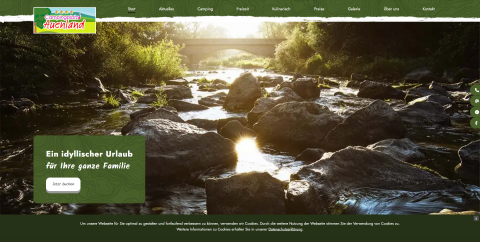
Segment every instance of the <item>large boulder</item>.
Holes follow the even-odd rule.
[[[297,156],[295,160],[298,161],[303,161],[309,163],[315,162],[321,158],[325,152],[325,150],[318,148],[306,148],[301,154]]]
[[[210,83],[200,83],[202,84],[197,84],[198,86],[198,91],[207,92],[213,92],[217,91],[217,88],[213,87]]]
[[[442,84],[442,86],[445,90],[450,91],[467,91],[468,89],[468,85],[463,82],[457,82],[459,83],[447,84]]]
[[[17,112],[18,111],[29,111],[33,109],[35,109],[35,103],[29,99],[25,98],[18,98],[10,101],[5,100],[1,100],[0,103],[0,113],[7,114],[13,114]]]
[[[1,101],[0,102],[0,113],[5,114],[14,114],[21,109],[19,109],[19,108],[14,105],[10,102],[3,100]]]
[[[281,83],[276,86],[273,90],[273,91],[277,91],[282,90],[282,89],[287,87],[289,88],[293,88],[293,82],[291,81],[285,81]]]
[[[266,79],[275,84],[276,85],[281,84],[284,80],[282,76],[266,76]]]
[[[150,88],[144,91],[144,94],[153,94],[151,93],[156,94],[160,92],[161,92],[160,87],[159,88],[153,87],[155,88]]]
[[[228,86],[229,83],[227,81],[219,79],[216,79],[212,81],[212,85],[220,84]]]
[[[250,126],[253,126],[258,120],[261,116],[278,104],[271,98],[262,97],[258,99],[257,99],[254,105],[254,106],[247,115],[248,122]]]
[[[467,183],[473,184],[478,186],[480,181],[480,140],[478,140],[468,144],[464,146],[459,149],[458,154],[460,158],[460,164],[456,168],[456,170],[462,180]]]
[[[327,214],[327,210],[318,203],[319,198],[317,193],[313,187],[305,180],[297,180],[289,183],[286,195],[286,204],[287,214]]]
[[[356,88],[360,87],[361,83],[360,81],[350,80],[346,82],[345,86],[351,88]]]
[[[169,101],[168,99],[168,105],[173,107],[178,111],[192,111],[205,110],[209,108],[206,106],[201,105],[183,101],[174,99],[170,99]]]
[[[400,115],[405,125],[412,127],[423,127],[421,128],[429,127],[450,126],[451,124],[450,116],[445,112],[444,107],[437,103],[431,102],[415,102],[417,103],[410,104],[404,107],[397,111],[398,115]]]
[[[408,90],[405,97],[405,101],[408,103],[418,98],[425,97],[431,95],[442,95],[442,94],[434,90],[424,87],[416,87],[418,88],[413,88]]]
[[[208,132],[195,126],[185,123],[175,122],[165,119],[150,119],[137,123],[127,135],[141,135],[145,137],[145,161],[146,183],[150,185],[164,183],[182,181],[186,181],[190,179],[191,173],[204,170],[212,167],[223,166],[232,166],[236,164],[237,160],[237,155],[235,149],[235,144],[230,140],[224,138],[213,132]]]
[[[154,93],[149,93],[147,94],[146,94],[142,96],[137,99],[137,103],[141,103],[150,104],[158,100],[158,98],[156,94]]]
[[[193,98],[193,96],[191,90],[188,86],[176,85],[170,85],[166,86],[162,86],[163,94],[165,94],[168,99],[180,99]]]
[[[245,117],[228,117],[230,118],[218,119],[217,122],[217,132],[219,133],[222,128],[229,122],[233,120],[235,120],[239,121],[242,125],[246,126],[248,123],[247,118]]]
[[[383,100],[388,99],[397,99],[404,100],[406,94],[400,90],[396,89],[389,85],[382,83],[370,81],[363,81],[360,86],[357,96],[363,98],[379,99]]]
[[[229,122],[220,130],[219,134],[226,138],[230,139],[234,141],[237,141],[243,138],[250,137],[255,137],[256,135],[255,131],[245,127],[237,120],[233,120]]]
[[[164,86],[157,88],[152,88],[145,91],[145,94],[153,94],[154,98],[156,93],[157,94],[162,91],[164,95],[165,94],[168,99],[180,99],[193,98],[193,96],[191,90],[188,86],[176,85],[166,85],[168,86]],[[144,97],[148,95],[143,96]]]
[[[443,82],[453,83],[458,82],[463,78],[470,79],[474,80],[475,79],[479,77],[479,70],[467,68],[457,68],[459,67],[455,68],[446,69],[443,74],[442,79]]]
[[[303,99],[295,92],[290,88],[286,87],[278,91],[273,91],[268,94],[267,98],[263,97],[258,99],[257,100],[253,109],[249,112],[247,116],[250,127],[254,125],[262,115],[271,109],[275,106],[281,103],[296,101],[303,101]]]
[[[223,106],[226,110],[230,111],[243,110],[251,110],[254,106],[255,101],[262,96],[262,91],[258,81],[256,77],[249,72],[243,72],[239,77],[235,79],[231,86]]]
[[[216,84],[211,84],[210,87],[212,89],[220,90],[223,89],[228,89],[230,88],[229,85],[220,83]]]
[[[400,117],[388,104],[381,100],[376,100],[367,106],[357,111],[352,114],[340,124],[331,131],[330,131],[321,146],[329,150],[336,150],[344,148],[348,146],[366,146],[384,139],[395,138],[402,138],[406,135],[407,130]]]
[[[134,112],[130,114],[130,119],[132,120],[141,115],[155,111],[157,109],[154,107],[147,107],[149,108],[144,108],[138,111]]]
[[[290,88],[289,87],[285,87],[280,90],[274,91],[273,91],[267,94],[268,99],[269,98],[272,98],[277,104],[285,102],[298,101],[303,101],[302,97],[300,96],[294,91]]]
[[[341,84],[337,81],[332,80],[324,78],[325,77],[320,77],[318,82],[331,87],[339,87],[340,85]]]
[[[355,81],[363,81],[368,78],[366,75],[357,73],[352,73],[350,79],[350,80]]]
[[[265,87],[274,87],[283,82],[283,77],[281,76],[261,76],[257,77],[259,81],[260,85],[260,86]]]
[[[376,151],[384,153],[398,160],[405,162],[412,163],[416,163],[421,161],[425,159],[425,155],[418,150],[419,146],[414,143],[408,138],[404,138],[402,139],[388,139],[380,141],[374,144],[369,145],[367,148]]]
[[[266,172],[250,172],[237,174],[226,178],[211,178],[206,180],[207,208],[208,215],[215,214],[286,214],[285,201],[285,195],[283,187],[283,183]]]
[[[31,100],[33,99],[37,99],[38,97],[38,95],[33,93],[20,93],[19,95],[18,93],[18,98],[26,98]]]
[[[409,191],[413,192],[422,191],[433,191],[451,189],[457,189],[460,191],[465,191],[462,185],[456,182],[444,178],[434,173],[400,161],[388,155],[362,147],[355,146],[346,148],[322,157],[319,161],[302,167],[299,171],[291,175],[291,180],[306,180],[314,188],[318,195],[317,203],[325,210],[330,211],[333,206],[342,198],[351,196],[357,192],[365,194],[369,194],[366,190],[378,193],[390,194],[395,191]],[[370,200],[367,199],[364,205],[366,207]],[[356,206],[362,206],[361,203]]]
[[[217,120],[201,119],[192,119],[185,121],[188,123],[196,126],[203,129],[208,130],[216,130],[217,126]]]
[[[119,89],[114,93],[114,94],[117,99],[118,99],[121,104],[132,103],[135,101],[133,97],[127,92],[123,90]]]
[[[304,76],[298,73],[295,73],[292,78],[292,81],[294,81],[300,78],[303,78]]]
[[[314,78],[300,78],[298,79],[292,83],[292,90],[296,92],[299,96],[306,100],[308,100],[314,98],[318,98],[320,95],[320,88]]]
[[[86,90],[87,93],[91,93],[102,94],[110,92],[106,89],[104,87],[100,79],[98,78],[94,78],[94,79],[87,83]]]
[[[137,85],[138,87],[145,88],[154,88],[157,86],[154,84],[141,83]]]
[[[29,99],[27,98],[17,98],[12,101],[9,102],[11,103],[18,108],[33,108],[35,107],[35,103]]]
[[[200,105],[209,106],[209,107],[214,106],[222,106],[224,103],[225,99],[227,95],[225,92],[221,92],[205,97],[204,97],[198,100],[198,102]]]
[[[258,134],[259,140],[270,141],[280,143],[289,143],[293,145],[312,147],[318,146],[329,131],[342,121],[341,117],[331,111],[326,107],[313,102],[290,102],[279,104],[263,115],[253,127]]]
[[[433,94],[435,95],[431,95],[415,99],[409,102],[409,104],[413,104],[419,102],[432,102],[440,104],[442,106],[450,104],[453,104],[452,100],[445,96],[441,95]]]
[[[165,84],[168,85],[175,85],[188,86],[188,81],[183,79],[176,79],[174,80],[169,80],[165,81]]]
[[[152,109],[144,109],[139,113],[134,113],[130,114],[131,120],[126,126],[124,126],[121,130],[122,135],[125,135],[131,131],[134,126],[140,122],[147,120],[154,119],[166,119],[172,121],[181,123],[185,123],[185,121],[176,114],[164,108],[160,108],[156,109],[154,108],[150,108]],[[132,117],[133,114],[133,119]]]
[[[417,69],[407,74],[404,78],[407,83],[429,83],[435,80],[435,77],[433,73],[429,70],[425,68],[419,68],[421,69]]]
[[[474,210],[466,211],[458,211],[456,212],[449,209],[442,209],[440,212],[436,213],[431,213],[428,215],[480,215],[480,212],[478,211],[472,211]]]
[[[434,81],[433,80],[429,87],[430,90],[434,90],[435,91],[441,95],[451,98],[452,97],[448,92],[448,91],[444,89],[441,85]]]

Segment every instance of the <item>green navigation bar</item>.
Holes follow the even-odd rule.
[[[277,0],[248,1],[238,0],[141,0],[121,1],[113,0],[93,1],[85,0],[71,1],[61,0],[15,1],[0,1],[0,16],[33,15],[33,7],[97,7],[97,18],[125,17],[146,18],[172,17],[207,16],[243,16],[266,17],[350,17],[354,18],[371,17],[408,17],[431,18],[478,18],[480,14],[480,1],[470,0],[428,0],[422,1],[386,0],[382,1],[376,0],[313,0],[309,1]]]

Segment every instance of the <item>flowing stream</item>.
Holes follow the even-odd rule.
[[[120,135],[119,131],[130,119],[129,114],[146,107],[146,104],[127,104],[113,110],[106,110],[95,108],[104,103],[102,99],[88,97],[81,92],[74,90],[65,90],[64,92],[34,100],[38,104],[54,103],[63,105],[53,109],[42,109],[12,117],[1,116],[0,191],[1,213],[20,214],[206,214],[206,194],[201,182],[197,184],[178,184],[155,188],[147,187],[145,204],[34,204],[33,199],[33,165],[33,135]],[[412,193],[397,191],[359,191],[342,202],[350,208],[345,212],[359,214],[422,214],[437,212],[443,208],[449,208],[455,210],[478,209],[478,203],[464,200],[460,194],[446,192]],[[480,137],[479,133],[470,128],[468,115],[457,114],[452,117],[452,127],[440,129],[409,130],[407,137],[420,146],[428,159],[422,165],[434,169],[447,178],[458,179],[453,169],[459,162],[457,152],[460,147]],[[238,141],[237,148],[239,159],[236,168],[209,171],[201,176],[225,177],[236,173],[252,171],[267,171],[280,180],[288,182],[290,174],[298,170],[304,163],[294,159],[302,150],[279,148],[270,144],[258,147],[254,139]],[[370,103],[370,99],[356,98],[357,88],[334,87],[330,89],[323,89],[320,97],[316,102],[327,107],[344,118],[359,109]],[[185,120],[197,118],[214,120],[234,116],[244,116],[248,114],[227,112],[220,107],[212,107],[207,110],[201,111],[179,112],[179,116]],[[190,81],[195,78],[220,79],[232,82],[244,70],[231,68],[211,73],[207,71],[191,71],[186,79]],[[201,97],[213,95],[215,92],[201,92],[195,83],[191,83],[193,98],[185,100],[196,104]],[[259,70],[252,73],[256,76],[280,75]],[[392,108],[397,109],[404,105],[401,101],[391,101]],[[286,81],[292,76],[282,75]],[[340,91],[345,95],[333,95]]]

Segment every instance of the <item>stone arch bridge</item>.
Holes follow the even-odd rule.
[[[180,50],[180,53],[188,58],[191,64],[197,64],[202,56],[217,51],[231,49],[241,50],[257,55],[267,57],[273,57],[275,52],[275,46],[286,39],[262,39],[244,38],[240,39],[224,38],[213,38],[211,39],[178,39],[174,40],[174,44],[183,44],[184,48]]]

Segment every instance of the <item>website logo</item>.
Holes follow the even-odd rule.
[[[33,12],[34,14],[33,31],[36,34],[96,34],[96,7],[90,7],[34,7]]]

